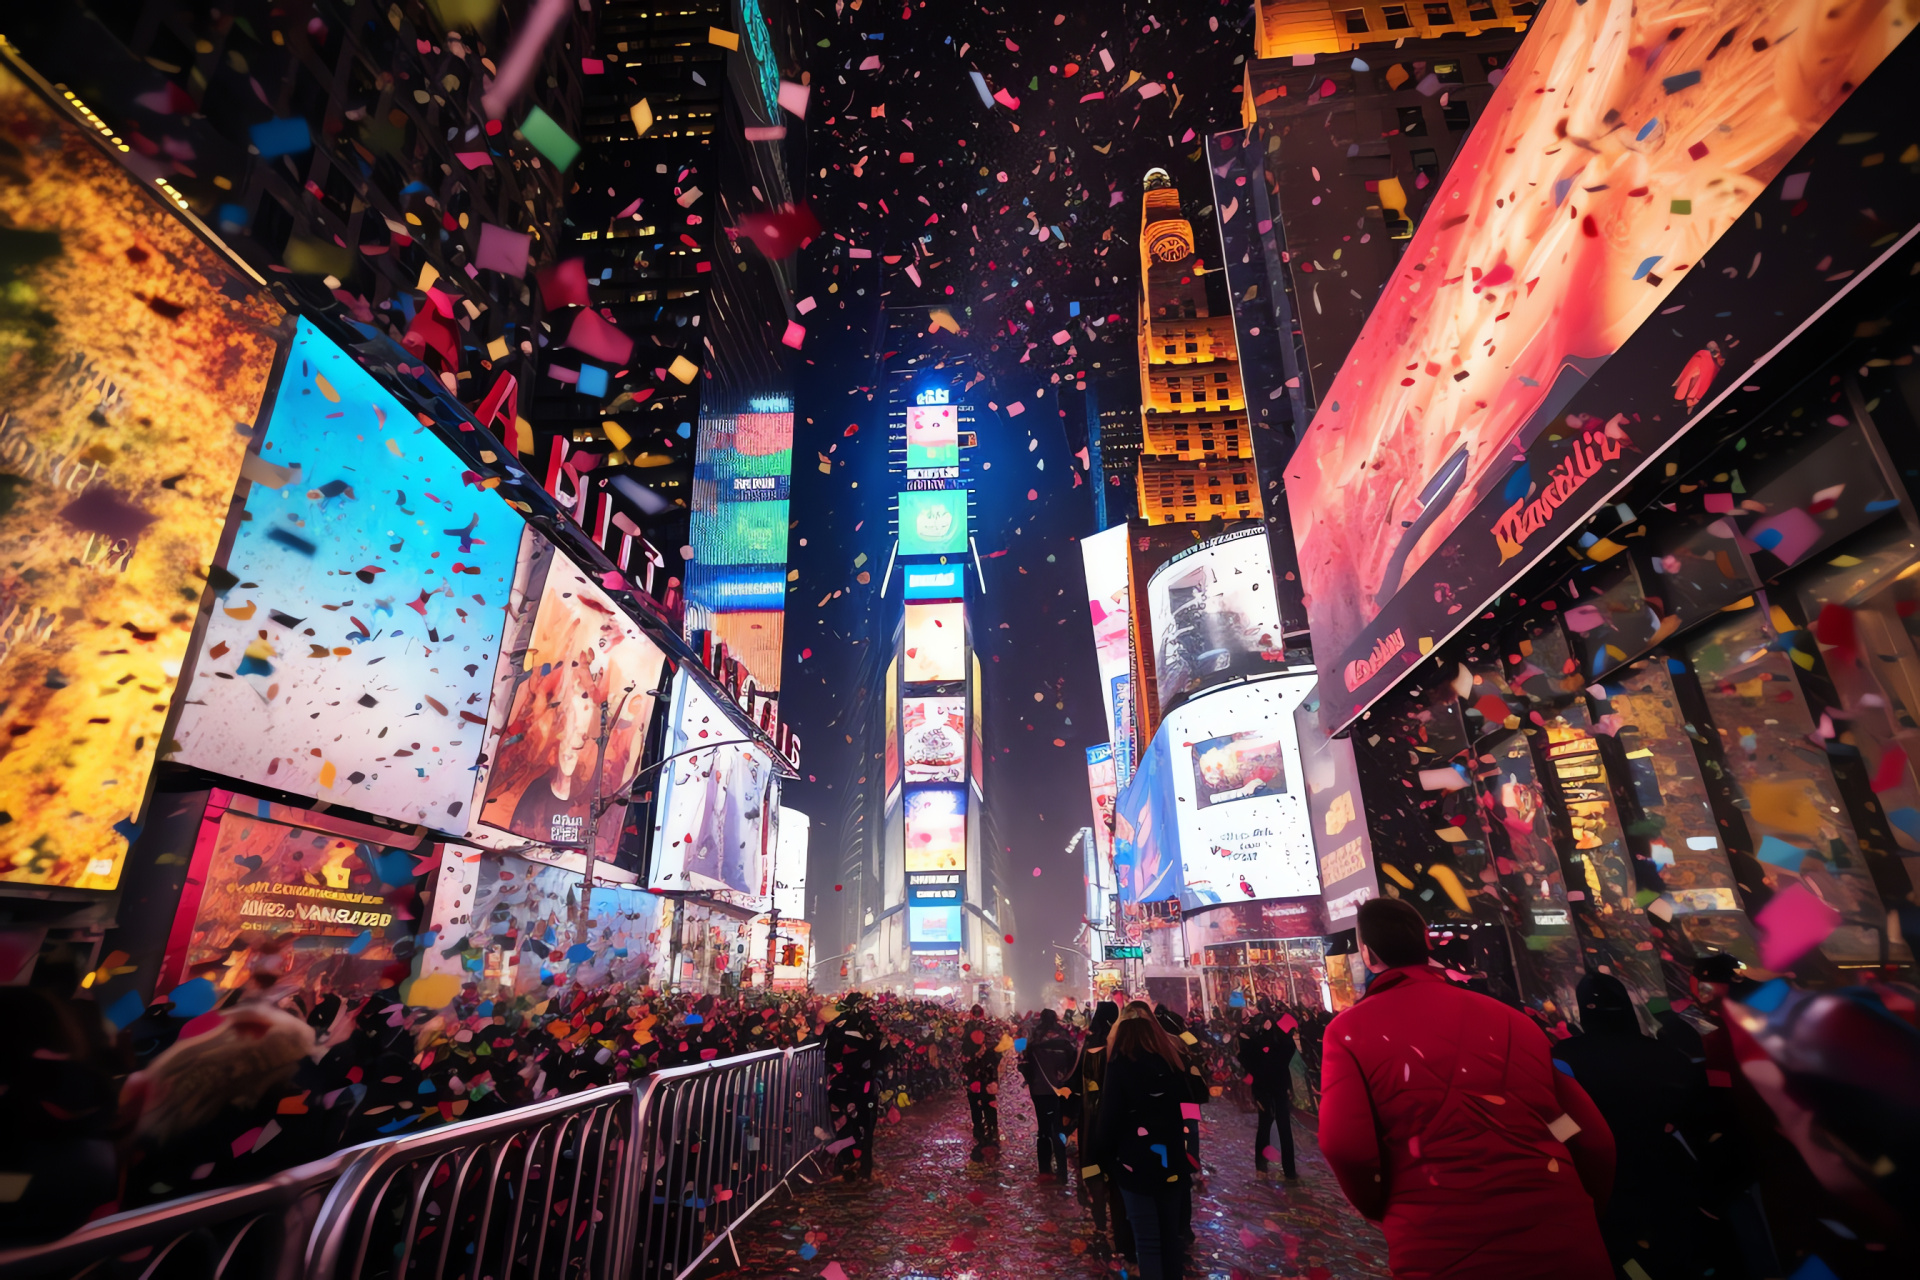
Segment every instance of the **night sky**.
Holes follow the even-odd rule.
[[[797,390],[790,567],[782,714],[804,739],[803,782],[788,787],[783,801],[814,818],[809,900],[819,903],[821,958],[838,931],[834,901],[850,785],[880,763],[861,757],[862,679],[890,548],[887,418],[879,357],[890,350],[882,307],[948,307],[962,332],[911,333],[890,365],[924,352],[966,380],[976,376],[975,535],[985,567],[985,589],[969,599],[986,694],[986,839],[1007,849],[1018,932],[1012,955],[1020,1002],[1032,1007],[1051,972],[1049,941],[1071,942],[1083,908],[1079,854],[1062,856],[1069,839],[1091,818],[1083,749],[1105,740],[1077,539],[1097,530],[1079,451],[1086,444],[1085,405],[1071,374],[1137,386],[1138,197],[1148,168],[1167,168],[1183,195],[1205,259],[1218,254],[1201,140],[1207,132],[1238,127],[1241,60],[1251,55],[1250,6],[1239,4],[913,4],[817,5],[810,24],[807,192],[824,233],[800,258],[799,296],[813,296]],[[829,256],[835,232],[876,255],[865,262]],[[970,71],[1019,104],[984,106]],[[883,277],[895,291],[884,298],[880,254],[906,255]],[[885,605],[898,609],[898,573]],[[921,285],[899,273],[915,261]],[[932,235],[916,259],[911,242]]]

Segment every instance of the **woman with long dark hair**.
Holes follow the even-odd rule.
[[[1182,1105],[1191,1099],[1186,1063],[1177,1043],[1162,1030],[1144,1001],[1128,1004],[1110,1034],[1093,1150],[1099,1172],[1118,1185],[1135,1241],[1144,1280],[1181,1280],[1190,1236],[1192,1162],[1188,1154]]]

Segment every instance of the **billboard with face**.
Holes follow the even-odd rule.
[[[194,656],[173,759],[210,771],[442,830],[466,831],[507,600],[524,522],[496,493],[462,481],[463,462],[344,352],[302,319],[283,369],[272,412],[200,649]]]
[[[1337,729],[1546,552],[1698,414],[1704,414],[1812,310],[1872,263],[1873,254],[1835,250],[1840,235],[1781,245],[1782,218],[1806,239],[1805,212],[1873,207],[1894,222],[1888,192],[1840,191],[1827,179],[1847,170],[1850,184],[1876,182],[1852,152],[1795,157],[1911,29],[1911,18],[1894,6],[1848,6],[1816,11],[1788,0],[1706,0],[1684,11],[1620,0],[1545,5],[1459,153],[1285,471],[1329,726]],[[1629,338],[1638,356],[1623,384],[1601,374]],[[1771,186],[1758,221],[1743,216]],[[1642,328],[1656,312],[1678,318]]]
[[[910,478],[916,473],[957,467],[959,462],[957,424],[957,407],[948,404],[933,406],[912,406],[907,409],[906,428],[907,466]]]
[[[1256,525],[1203,541],[1176,555],[1151,573],[1147,591],[1159,709],[1163,715],[1187,697],[1226,680],[1269,672],[1284,660],[1282,633],[1265,529]]]
[[[554,847],[582,849],[591,841],[598,857],[614,857],[627,808],[610,802],[638,770],[665,656],[575,565],[530,527],[522,537],[522,566],[529,605],[511,609],[497,671],[478,822]]]
[[[0,882],[109,891],[115,887],[143,805],[203,591],[281,337],[283,314],[84,136],[0,66],[0,116],[7,122],[0,195],[6,290],[0,305],[0,697],[11,728],[0,748],[0,795],[10,820],[0,827]]]

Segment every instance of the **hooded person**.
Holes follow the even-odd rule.
[[[1698,1244],[1713,1223],[1701,1213],[1702,1184],[1696,1152],[1711,1135],[1703,1131],[1707,1089],[1705,1072],[1672,1047],[1642,1033],[1628,990],[1617,977],[1598,972],[1585,975],[1577,986],[1582,1034],[1554,1044],[1551,1054],[1587,1093],[1606,1121],[1616,1143],[1615,1189],[1598,1221],[1613,1266],[1623,1269],[1630,1260],[1652,1275],[1697,1275]]]
[[[1103,1251],[1107,1248],[1110,1221],[1113,1248],[1126,1258],[1135,1256],[1132,1234],[1116,1183],[1102,1171],[1094,1157],[1093,1146],[1097,1134],[1107,1059],[1107,1040],[1120,1015],[1117,1003],[1104,999],[1094,1007],[1073,1076],[1069,1106],[1077,1109],[1078,1155],[1081,1177],[1078,1195],[1093,1217],[1097,1230],[1094,1248]]]
[[[1055,1010],[1042,1009],[1033,1035],[1020,1054],[1019,1065],[1034,1106],[1036,1121],[1036,1149],[1041,1177],[1057,1172],[1062,1183],[1069,1177],[1063,1124],[1063,1108],[1078,1055]]]

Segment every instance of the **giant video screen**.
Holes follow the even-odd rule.
[[[908,783],[960,783],[966,781],[966,699],[958,696],[944,697],[911,697],[903,699],[903,743],[905,778]]]
[[[1130,681],[1131,641],[1129,624],[1128,529],[1123,523],[1080,540],[1094,642],[1096,668],[1109,740],[1113,747],[1117,782],[1124,785],[1130,775],[1133,756],[1132,716],[1119,714],[1130,707],[1126,689]]]
[[[675,676],[671,726],[662,756],[673,757],[663,768],[651,881],[652,887],[667,890],[706,890],[733,904],[753,910],[766,910],[771,904],[773,888],[768,846],[770,807],[776,803],[771,762],[761,751],[740,741],[745,735],[684,669]]]
[[[905,840],[904,869],[907,873],[964,870],[966,866],[966,787],[950,785],[923,785],[907,788],[905,794]]]
[[[1283,639],[1266,532],[1260,524],[1204,540],[1170,558],[1150,575],[1147,594],[1158,705],[1163,715],[1186,698],[1226,680],[1272,672],[1284,659]]]
[[[6,124],[0,207],[6,291],[0,302],[0,698],[9,728],[0,746],[0,882],[93,890],[115,889],[142,808],[208,573],[280,341],[284,314],[106,157],[91,139],[0,65],[0,116]]]
[[[1546,4],[1472,129],[1286,468],[1286,485],[1331,728],[1337,729],[1526,570],[1681,429],[1741,383],[1742,373],[1880,251],[1835,249],[1844,221],[1823,238],[1800,220],[1793,245],[1781,244],[1782,220],[1828,211],[1841,219],[1883,202],[1867,192],[1840,193],[1828,180],[1843,169],[1861,183],[1876,181],[1844,131],[1820,157],[1797,155],[1911,29],[1911,17],[1895,6],[1838,10],[1817,20],[1786,0],[1704,0],[1684,13],[1627,0]],[[1600,373],[1630,337],[1641,362],[1623,382]],[[1739,245],[1701,261],[1737,228]],[[1742,216],[1770,188],[1757,221]]]
[[[911,406],[906,410],[906,433],[907,466],[910,478],[930,478],[925,473],[938,472],[948,475],[957,474],[959,459],[956,406],[947,405]]]
[[[614,801],[638,771],[656,701],[665,654],[574,564],[531,527],[522,532],[520,560],[496,672],[475,821],[546,846],[583,851],[591,844],[597,857],[611,859],[616,855],[627,807]]]
[[[908,905],[908,939],[910,946],[926,946],[948,949],[962,944],[962,909],[957,905],[925,906]]]
[[[969,547],[968,491],[960,489],[902,491],[899,495],[899,553],[906,556],[966,553]]]
[[[906,684],[940,683],[959,681],[965,678],[966,669],[964,605],[956,602],[934,604],[909,602],[905,607],[903,678]]]
[[[495,493],[464,481],[461,461],[345,352],[302,319],[288,354],[216,601],[192,667],[173,759],[227,776],[458,834],[465,831],[523,520]]]

